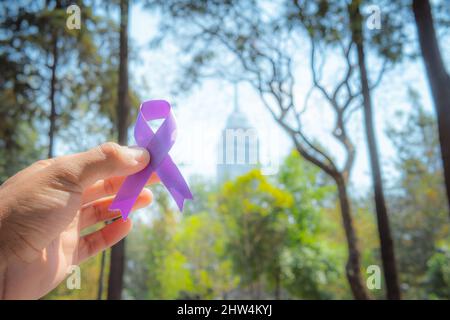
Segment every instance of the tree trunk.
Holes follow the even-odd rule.
[[[119,144],[126,145],[127,143],[127,133],[129,121],[128,122],[130,106],[128,91],[128,21],[129,7],[128,0],[120,0],[120,7],[121,16],[120,23],[120,37],[119,70],[118,99],[117,114],[118,122],[117,120],[118,140]],[[123,278],[125,263],[125,238],[119,242],[111,249],[110,270],[108,285],[108,300],[117,300],[121,299],[123,284]]]
[[[334,180],[338,189],[338,196],[341,212],[342,221],[346,237],[348,253],[348,260],[346,266],[346,275],[354,298],[358,300],[369,300],[370,297],[366,290],[361,275],[361,269],[360,254],[358,246],[358,240],[354,229],[350,203],[347,191],[347,179],[351,166],[347,170],[344,174],[338,171],[333,167],[329,167],[323,164],[315,158],[305,152],[295,138],[293,136],[293,141],[299,154],[303,156],[308,161],[319,167],[323,171]]]
[[[50,102],[49,127],[48,138],[49,136],[48,158],[52,158],[54,154],[54,137],[56,129],[56,119],[57,115],[56,110],[56,104],[55,99],[57,78],[56,71],[57,73],[58,55],[58,37],[56,31],[54,31],[52,47],[52,64],[50,68],[51,73],[50,90],[49,98]]]
[[[398,279],[394,250],[394,246],[391,234],[387,210],[383,190],[383,186],[381,170],[378,154],[373,118],[372,105],[370,91],[367,74],[365,58],[363,32],[363,19],[361,14],[358,0],[351,2],[349,13],[352,27],[352,38],[356,45],[357,51],[360,78],[363,100],[366,136],[368,146],[375,200],[377,222],[380,241],[382,261],[387,291],[387,298],[397,300],[401,298],[401,294]]]
[[[333,177],[338,187],[338,194],[341,212],[342,220],[345,232],[348,250],[348,260],[346,266],[346,275],[350,285],[351,290],[355,299],[362,300],[366,300],[370,299],[365,286],[361,277],[361,270],[360,253],[357,244],[358,242],[352,219],[350,204],[348,196],[346,183],[344,179],[340,174]]]
[[[101,256],[100,271],[98,283],[98,287],[97,300],[102,300],[103,294],[104,273],[106,258],[106,250],[102,251]]]
[[[430,4],[428,0],[413,0],[413,10],[422,54],[426,69],[428,80],[430,86],[437,115],[440,145],[448,203],[450,212],[450,77],[445,68],[438,44],[434,27]]]
[[[280,300],[281,296],[281,268],[279,267],[277,267],[275,273],[276,271],[275,278],[275,282],[274,299],[276,300]]]

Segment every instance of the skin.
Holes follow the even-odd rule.
[[[110,212],[108,208],[126,176],[141,171],[148,163],[151,158],[145,149],[134,147],[122,147],[113,143],[107,143],[82,153],[40,161],[21,171],[6,181],[0,188],[0,299],[36,299],[40,298],[56,287],[66,276],[72,265],[78,265],[87,259],[114,245],[128,234],[133,226],[130,218],[125,221],[120,218],[98,230],[86,235],[83,230],[97,224],[121,216],[119,211]],[[151,190],[143,189],[136,202],[133,210],[149,205],[152,200]],[[152,176],[147,184],[156,182],[158,177]]]

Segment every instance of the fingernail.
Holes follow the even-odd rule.
[[[149,161],[150,157],[149,153],[148,152],[145,148],[137,147],[138,146],[133,146],[131,147],[126,147],[126,151],[133,159],[139,163],[146,163]]]

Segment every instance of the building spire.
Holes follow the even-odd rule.
[[[238,100],[238,84],[236,81],[234,84],[234,110],[232,111],[236,112],[240,112],[240,110]]]

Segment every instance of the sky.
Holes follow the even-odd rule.
[[[130,17],[130,39],[139,49],[139,60],[130,65],[130,74],[135,81],[147,83],[149,89],[140,92],[143,99],[166,99],[175,106],[175,114],[178,125],[178,139],[171,152],[172,158],[179,164],[184,175],[188,177],[199,175],[214,179],[216,172],[217,143],[227,117],[233,110],[234,88],[231,83],[214,79],[206,79],[200,87],[181,97],[176,97],[172,95],[174,81],[177,75],[177,43],[165,43],[162,48],[155,49],[149,47],[149,42],[158,32],[158,17],[137,5],[132,5]],[[373,93],[373,100],[376,131],[384,178],[398,176],[394,166],[395,151],[385,132],[388,123],[401,127],[401,122],[396,124],[394,115],[399,110],[409,112],[411,107],[407,97],[408,84],[421,93],[422,103],[426,110],[432,110],[432,103],[422,61],[405,62],[385,76],[382,83]],[[239,84],[239,105],[257,131],[261,145],[261,159],[268,174],[275,174],[283,159],[291,151],[292,145],[287,135],[274,121],[265,109],[255,91],[247,84]],[[362,116],[361,112],[357,112],[354,117],[350,129],[354,136],[353,140],[357,150],[356,162],[351,177],[351,188],[356,194],[362,195],[370,190],[371,182]],[[333,120],[326,106],[318,102],[315,106],[308,109],[304,124],[308,135],[319,140],[338,160],[342,160],[342,150],[334,143],[328,132]],[[300,95],[308,90],[310,83],[307,74],[308,66],[299,63],[295,71],[299,73],[297,85]],[[299,103],[305,97],[299,96]]]

